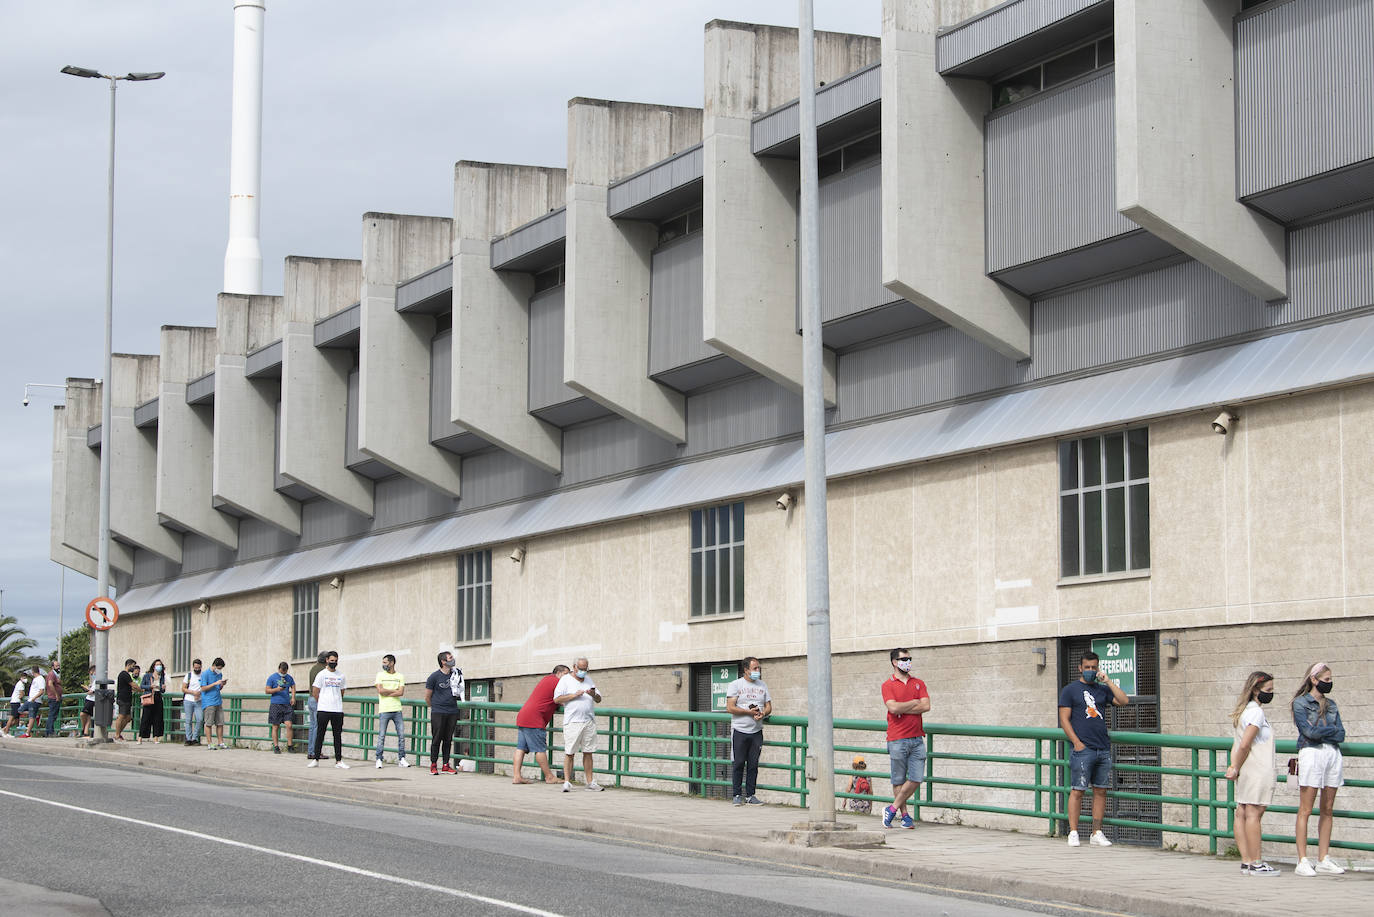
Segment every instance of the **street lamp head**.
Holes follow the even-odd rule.
[[[95,70],[68,65],[62,68],[61,73],[86,78],[98,78],[102,76],[99,72]]]
[[[145,81],[156,80],[165,76],[165,72],[144,72],[132,73],[132,72],[121,78],[130,81]]]

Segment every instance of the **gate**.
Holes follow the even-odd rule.
[[[689,784],[689,793],[711,798],[725,798],[729,793],[731,746],[729,722],[691,722],[691,730],[689,774],[693,782]],[[739,677],[739,662],[708,664],[692,664],[691,669],[690,708],[692,712],[725,712],[725,690],[729,683]],[[716,785],[703,781],[724,781],[726,785]]]

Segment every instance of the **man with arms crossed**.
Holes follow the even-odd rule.
[[[726,695],[726,711],[732,715],[731,729],[732,745],[732,793],[734,805],[763,805],[755,794],[759,760],[763,742],[762,720],[772,713],[771,695],[762,679],[761,665],[757,657],[748,656],[743,661],[745,675],[729,684]]]
[[[1071,786],[1068,810],[1068,846],[1081,846],[1077,829],[1084,791],[1093,786],[1091,846],[1112,846],[1101,829],[1105,811],[1106,790],[1111,784],[1112,761],[1105,712],[1108,705],[1127,706],[1129,699],[1119,686],[1098,668],[1099,658],[1095,652],[1084,652],[1081,657],[1079,678],[1062,689],[1058,704],[1059,723],[1073,749],[1070,756]]]
[[[378,695],[378,706],[377,735],[375,751],[376,768],[383,768],[383,757],[388,723],[392,724],[396,735],[399,767],[406,768],[410,766],[406,759],[405,730],[401,699],[404,695],[405,679],[396,669],[395,655],[387,654],[382,657],[382,670],[377,673],[374,682]]]
[[[192,661],[192,668],[183,678],[183,725],[185,733],[185,746],[199,745],[203,719],[201,700],[202,663],[198,657]]]
[[[547,783],[558,782],[549,765],[547,750],[547,729],[557,707],[554,691],[562,676],[570,671],[566,665],[560,664],[540,680],[517,714],[516,723],[518,729],[517,746],[513,762],[513,784],[529,784],[533,782],[522,778],[522,767],[526,753],[533,753]]]
[[[887,743],[890,760],[891,779],[894,787],[894,803],[885,808],[881,821],[885,828],[890,827],[899,814],[902,828],[914,829],[914,818],[908,813],[906,802],[918,790],[923,779],[927,755],[924,742],[923,715],[931,709],[928,691],[923,681],[910,675],[912,657],[908,649],[899,647],[890,651],[891,676],[883,683],[882,696],[887,709]]]
[[[564,707],[563,724],[565,752],[563,792],[569,792],[572,787],[571,779],[574,775],[574,756],[580,750],[582,754],[587,791],[599,792],[603,789],[594,779],[593,754],[596,748],[595,704],[603,700],[589,674],[589,659],[580,656],[575,662],[573,671],[562,676],[555,689],[554,703]]]

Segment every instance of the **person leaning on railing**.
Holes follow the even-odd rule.
[[[1261,819],[1273,796],[1275,785],[1275,749],[1273,732],[1261,707],[1274,699],[1273,677],[1267,672],[1255,671],[1249,675],[1231,717],[1234,729],[1234,739],[1225,778],[1235,782],[1234,798],[1237,804],[1237,823],[1234,834],[1242,858],[1241,875],[1276,876],[1279,872],[1261,858],[1262,832]]]
[[[1309,669],[1292,702],[1292,716],[1298,731],[1298,779],[1300,798],[1296,819],[1295,838],[1299,862],[1295,870],[1296,875],[1310,877],[1318,874],[1339,875],[1346,871],[1329,857],[1336,791],[1343,785],[1343,760],[1340,747],[1346,736],[1336,702],[1328,697],[1333,685],[1332,673],[1325,662],[1317,662]],[[1314,867],[1307,857],[1308,820],[1320,791],[1318,863]]]

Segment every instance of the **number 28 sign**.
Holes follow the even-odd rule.
[[[92,600],[86,607],[86,619],[91,628],[100,631],[108,630],[114,625],[118,618],[118,608],[115,602],[109,598],[101,597]]]

